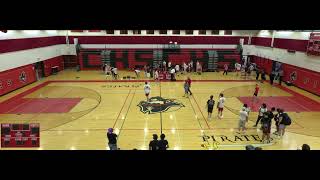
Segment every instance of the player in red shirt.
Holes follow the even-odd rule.
[[[191,80],[189,76],[187,79],[187,83],[189,84],[189,88],[188,91],[190,94],[191,96],[192,94],[192,93],[190,89],[191,87]]]
[[[258,84],[256,84],[255,91],[253,97],[253,101],[257,101],[256,102],[258,101],[258,96],[259,90],[260,88]]]

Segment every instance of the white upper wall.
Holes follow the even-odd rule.
[[[320,57],[318,56],[307,56],[305,52],[301,52],[289,53],[287,50],[283,49],[267,47],[258,46],[250,45],[244,45],[243,48],[243,55],[254,55],[256,56],[265,58],[284,63],[303,68],[311,70],[318,72],[320,72]]]
[[[304,40],[308,40],[310,35],[311,31],[307,32],[303,32],[287,31],[275,31],[275,38],[290,39]],[[253,36],[257,37],[261,37],[272,38],[273,32],[272,30],[260,30]]]
[[[31,38],[38,37],[62,36],[67,36],[65,35],[74,36],[131,36],[158,36],[156,35],[163,36],[195,36],[199,35],[199,30],[194,30],[193,35],[186,35],[184,30],[180,30],[180,35],[173,35],[172,30],[168,30],[166,35],[159,34],[159,30],[154,30],[154,34],[146,34],[146,30],[141,30],[141,34],[133,34],[133,30],[128,30],[128,34],[120,34],[120,30],[115,30],[115,34],[106,34],[105,30],[98,32],[89,32],[87,29],[83,32],[72,32],[69,30],[8,30],[7,33],[0,32],[0,40],[9,39]],[[233,30],[231,35],[225,35],[223,30],[219,30],[219,35],[212,35],[211,30],[207,30],[207,34],[204,36],[246,36],[261,37],[265,37],[272,38],[273,30]],[[295,39],[304,40],[308,40],[311,32],[305,32],[283,31],[275,31],[275,38]]]
[[[59,35],[59,31],[55,30],[8,30],[7,33],[0,32],[0,40],[13,39],[31,38],[42,37],[58,36]]]

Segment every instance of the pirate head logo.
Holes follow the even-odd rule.
[[[22,71],[19,77],[20,81],[24,83],[26,82],[27,78],[26,73],[23,71]]]
[[[297,78],[297,72],[295,71],[290,74],[290,79],[291,81],[295,81]]]
[[[141,107],[140,108],[140,111],[144,113],[153,114],[162,112],[166,112],[169,110],[170,110],[174,111],[179,109],[182,107],[186,107],[180,102],[179,102],[175,99],[167,99],[157,96],[158,97],[153,97],[148,101],[141,101],[137,106]]]

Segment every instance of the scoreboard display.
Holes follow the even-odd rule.
[[[5,148],[6,147],[15,147],[13,148],[21,147],[25,148],[26,147],[40,147],[40,124],[38,123],[33,123],[31,124],[1,124],[1,147]]]

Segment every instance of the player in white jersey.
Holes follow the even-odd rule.
[[[235,65],[236,74],[238,77],[240,70],[241,72],[241,64],[237,63]]]
[[[145,94],[147,98],[147,101],[149,101],[149,96],[151,89],[151,87],[149,83],[147,82],[145,82],[144,89]]]
[[[225,99],[223,94],[221,92],[220,97],[217,105],[218,111],[218,117],[219,119],[223,118],[223,114],[222,111],[223,113],[224,104],[226,99]]]
[[[248,113],[246,108],[244,107],[242,107],[242,108],[239,115],[239,122],[238,129],[240,134],[241,130],[244,132],[246,129],[245,125],[246,123],[247,121],[248,123]]]

